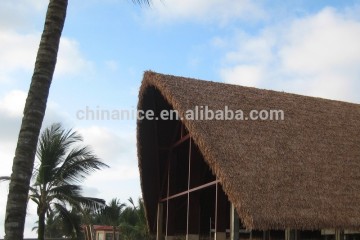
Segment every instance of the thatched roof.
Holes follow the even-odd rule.
[[[249,229],[310,229],[333,228],[360,229],[360,105],[343,102],[266,90],[159,74],[152,72],[146,72],[140,89],[138,108],[143,110],[150,109],[156,110],[171,107],[179,111],[181,115],[188,109],[192,109],[196,106],[208,106],[212,109],[223,109],[226,104],[230,109],[241,109],[246,113],[253,109],[282,109],[285,114],[285,121],[183,121],[194,141],[198,146],[208,164],[219,180],[226,194],[235,207],[244,225]],[[156,209],[158,200],[160,163],[158,146],[166,135],[157,135],[158,121],[139,120],[137,133],[139,165],[143,195],[148,222],[152,230],[156,220]]]

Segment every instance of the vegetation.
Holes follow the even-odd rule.
[[[113,237],[116,229],[120,229],[120,240],[153,240],[154,236],[149,233],[146,221],[144,207],[142,199],[139,199],[136,206],[131,198],[128,200],[130,204],[121,203],[119,199],[114,198],[103,208],[98,211],[89,210],[82,212],[81,223],[85,225],[104,225],[113,226]],[[67,231],[66,225],[62,223],[58,216],[53,217],[48,217],[46,224],[46,237],[62,237],[61,233],[67,233],[66,236],[70,236]]]
[[[33,176],[35,181],[30,189],[29,198],[37,204],[37,213],[39,217],[38,224],[38,240],[44,239],[45,229],[45,215],[56,217],[60,217],[63,222],[67,227],[68,232],[77,237],[80,231],[79,221],[75,213],[83,211],[84,208],[93,209],[101,208],[106,202],[101,199],[82,196],[81,192],[82,188],[79,184],[88,174],[107,166],[97,158],[87,146],[83,147],[78,146],[83,138],[76,132],[71,130],[65,131],[60,124],[54,124],[44,130],[39,141],[37,151],[37,157],[40,163],[35,168]],[[69,206],[72,211],[67,210]],[[51,217],[47,219],[51,222]]]
[[[149,239],[149,240],[154,238],[150,233],[146,222],[144,205],[142,199],[138,199],[138,204],[136,207],[131,197],[128,201],[132,204],[126,208],[120,218],[120,229],[123,240],[127,240],[144,239],[144,240]]]

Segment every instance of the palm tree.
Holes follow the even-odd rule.
[[[68,0],[50,0],[46,16],[45,24],[40,43],[35,64],[35,67],[25,105],[24,112],[13,163],[12,172],[6,209],[5,224],[5,240],[14,240],[23,239],[23,234],[29,189],[33,168],[37,143],[42,123],[44,117],[49,90],[55,68],[59,43],[65,19]]]
[[[45,113],[48,96],[55,68],[60,39],[65,21],[68,2],[68,0],[49,0],[49,3],[46,15],[44,27],[37,55],[33,74],[24,109],[23,116],[13,162],[12,173],[9,187],[9,191],[6,208],[5,223],[5,240],[14,240],[23,239],[23,234],[26,214],[27,200],[35,157],[36,147]],[[150,0],[133,0],[134,3],[139,3],[150,4]]]
[[[127,240],[142,239],[153,239],[153,237],[150,233],[147,226],[145,215],[145,211],[142,199],[138,199],[138,206],[136,206],[132,198],[129,198],[128,200],[132,206],[129,206],[122,212],[120,220],[120,228],[122,233],[123,239]]]
[[[137,227],[138,231],[143,239],[153,239],[154,236],[152,236],[149,230],[146,220],[145,209],[143,199],[139,198],[138,201],[138,210],[137,208],[138,216],[138,220]]]
[[[30,189],[30,194],[29,198],[37,204],[37,213],[39,217],[38,224],[38,240],[44,239],[46,214],[53,212],[58,215],[76,232],[79,221],[74,221],[73,214],[67,207],[70,206],[73,210],[82,211],[83,207],[92,209],[101,207],[105,204],[104,200],[96,198],[83,197],[81,193],[82,188],[79,184],[86,176],[95,171],[107,166],[95,156],[87,146],[83,147],[78,146],[83,138],[76,132],[71,130],[65,131],[60,124],[54,124],[44,130],[40,138],[37,150],[37,157],[40,163],[35,167],[34,174],[35,181],[33,185]]]
[[[110,202],[104,209],[103,213],[105,217],[105,223],[112,226],[113,228],[113,240],[115,240],[116,231],[115,231],[117,227],[119,224],[121,214],[123,209],[126,205],[123,203],[121,203],[119,199],[115,198],[110,201]]]

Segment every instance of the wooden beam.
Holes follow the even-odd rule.
[[[175,141],[173,141],[173,144],[169,146],[159,146],[159,150],[164,151],[168,151],[173,149],[177,147],[189,139],[190,139],[190,135],[188,134]]]
[[[219,180],[215,180],[215,181],[210,182],[193,188],[176,194],[172,195],[162,199],[160,199],[160,202],[162,202],[175,198],[185,195],[189,193],[203,189],[215,185],[220,182]]]
[[[183,143],[189,139],[190,139],[190,135],[188,134],[182,137],[177,141],[170,147],[171,149],[175,148]]]

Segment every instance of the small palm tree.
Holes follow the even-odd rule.
[[[138,199],[138,206],[136,206],[131,196],[128,200],[131,205],[125,208],[121,215],[120,222],[120,227],[123,239],[127,240],[140,239],[149,240],[155,238],[150,233],[147,226],[144,207],[142,199]]]
[[[78,143],[82,141],[82,137],[76,132],[71,130],[65,131],[60,124],[54,124],[42,132],[38,145],[37,152],[39,163],[35,168],[33,176],[35,181],[30,191],[31,193],[29,198],[37,204],[37,213],[39,217],[38,226],[38,239],[43,240],[45,231],[45,222],[46,214],[53,212],[58,215],[65,222],[67,226],[71,226],[74,232],[78,232],[78,221],[74,220],[72,210],[81,211],[85,208],[95,209],[103,206],[106,202],[101,199],[82,196],[82,188],[79,184],[86,176],[95,171],[108,166],[95,156],[91,150],[86,146],[81,148]],[[71,206],[71,211],[67,208]]]
[[[116,233],[116,229],[120,222],[120,217],[122,213],[123,208],[126,206],[123,202],[122,204],[119,199],[115,198],[110,201],[110,202],[104,209],[103,213],[105,217],[105,223],[112,226],[113,228],[113,234],[112,239],[115,240]]]

